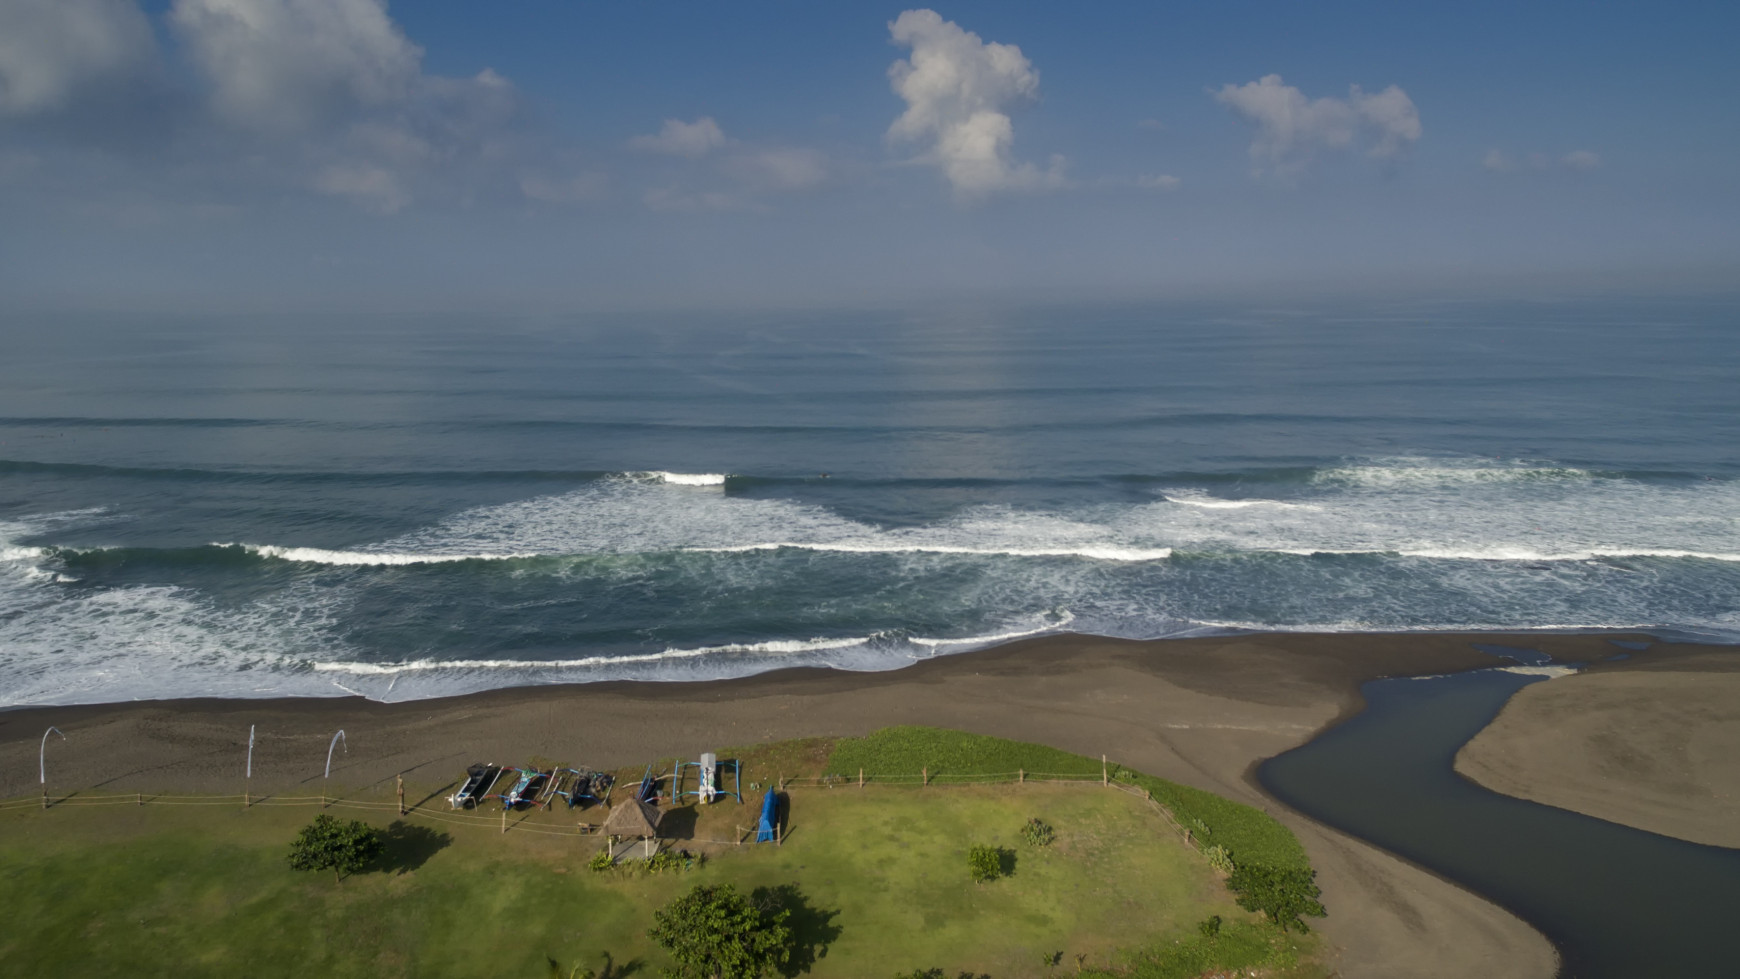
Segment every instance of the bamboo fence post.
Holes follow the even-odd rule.
[[[925,766],[921,772],[921,778],[922,780],[921,787],[928,787],[928,766]]]
[[[1107,765],[1107,756],[1102,753],[1102,786],[1109,786],[1109,777]]]
[[[505,806],[503,807],[501,819],[501,833],[505,834],[507,830],[507,819],[506,821],[507,810]]]
[[[1018,783],[1025,783],[1025,774],[1024,769],[1018,769]]]
[[[143,805],[142,796],[142,792],[138,792],[136,795],[136,803],[139,807]]]
[[[862,766],[859,771],[858,782],[858,786],[861,790],[864,786],[864,771]]]

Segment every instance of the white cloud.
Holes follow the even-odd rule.
[[[273,134],[292,134],[325,124],[358,110],[398,103],[409,97],[420,76],[421,49],[408,40],[388,16],[381,0],[176,0],[169,15],[195,59],[212,81],[214,106],[231,121],[246,128]]]
[[[638,136],[630,140],[631,147],[641,150],[698,159],[725,145],[727,140],[722,130],[712,117],[700,117],[690,124],[676,119],[666,119],[658,134]]]
[[[134,0],[5,0],[0,3],[0,115],[26,115],[58,110],[89,89],[123,84],[154,68],[157,57],[156,43],[148,21]]]
[[[1602,163],[1600,156],[1595,152],[1584,149],[1573,150],[1559,157],[1555,157],[1540,151],[1532,151],[1523,155],[1520,159],[1499,148],[1488,149],[1482,160],[1482,166],[1491,172],[1514,172],[1524,169],[1539,171],[1567,170],[1588,171],[1600,167]]]
[[[893,89],[907,104],[907,110],[889,127],[888,138],[916,143],[923,148],[920,160],[938,166],[958,194],[969,197],[1002,190],[1030,189],[1063,185],[1064,159],[1054,156],[1047,171],[1012,160],[1013,124],[1005,109],[1038,96],[1038,73],[1017,46],[984,41],[929,9],[907,10],[889,25],[893,43],[912,49],[910,57],[893,63],[888,72]]]
[[[1282,76],[1272,74],[1242,85],[1224,85],[1214,97],[1258,127],[1249,151],[1257,173],[1292,174],[1307,166],[1320,148],[1343,149],[1363,141],[1368,156],[1389,160],[1402,154],[1423,135],[1417,108],[1403,90],[1393,85],[1376,94],[1367,94],[1357,85],[1351,86],[1348,99],[1325,97],[1310,100],[1298,88],[1284,84]]]
[[[368,210],[384,214],[396,213],[410,203],[411,197],[400,179],[394,172],[383,167],[364,163],[353,163],[328,166],[317,174],[314,183],[316,188],[324,193],[347,198]]]
[[[1182,183],[1181,179],[1175,176],[1162,174],[1137,176],[1135,183],[1138,188],[1167,191],[1176,190]]]

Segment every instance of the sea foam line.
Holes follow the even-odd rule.
[[[1087,546],[1072,548],[980,548],[935,544],[875,544],[773,542],[742,545],[681,548],[692,552],[734,553],[788,549],[828,552],[881,554],[925,553],[991,556],[1042,557],[1079,557],[1099,560],[1131,562],[1161,560],[1171,557],[1172,548],[1153,548],[1147,549]]]
[[[1320,506],[1265,499],[1225,500],[1213,498],[1191,498],[1163,494],[1161,498],[1171,503],[1208,509],[1240,509],[1260,506],[1287,509],[1322,510]]]
[[[773,640],[754,643],[727,644],[686,649],[669,648],[660,652],[617,656],[595,656],[561,660],[474,659],[470,660],[417,660],[394,664],[377,664],[354,662],[314,662],[310,667],[317,672],[338,672],[356,675],[388,675],[412,672],[452,670],[533,670],[587,668],[689,659],[725,653],[759,653],[790,654],[861,646],[871,641],[871,637],[848,637],[832,639],[819,638],[808,640]]]
[[[293,562],[348,566],[399,566],[477,561],[497,561],[534,558],[543,556],[532,552],[451,554],[404,552],[389,552],[383,553],[329,550],[317,548],[262,545],[213,543],[214,547],[238,547],[257,556]]]
[[[946,639],[913,637],[907,641],[915,644],[934,648],[945,646],[979,646],[1010,641],[1061,630],[1076,619],[1074,614],[1065,609],[1061,614],[1059,621],[1028,630],[990,635]]]

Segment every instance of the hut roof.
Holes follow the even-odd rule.
[[[631,838],[643,838],[656,837],[658,825],[663,813],[653,806],[637,799],[631,799],[615,806],[605,821],[602,830],[606,835]]]

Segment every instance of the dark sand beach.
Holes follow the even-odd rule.
[[[14,710],[0,714],[0,792],[9,797],[36,794],[38,741],[50,723],[68,735],[50,746],[50,794],[125,792],[240,793],[248,726],[257,725],[253,793],[308,794],[321,791],[321,770],[333,732],[344,728],[349,750],[334,761],[334,791],[378,794],[399,772],[419,795],[441,788],[472,760],[516,761],[535,755],[606,768],[772,739],[861,734],[890,724],[921,723],[1035,741],[1119,763],[1269,809],[1298,833],[1318,870],[1329,917],[1321,923],[1342,976],[1547,977],[1557,961],[1551,945],[1522,920],[1459,887],[1291,811],[1263,794],[1252,775],[1255,766],[1360,709],[1359,684],[1383,676],[1450,672],[1503,664],[1472,643],[1506,641],[1491,635],[1274,635],[1139,642],[1072,636],[1045,637],[878,673],[798,669],[708,683],[611,683],[507,689],[452,699],[383,704],[353,698],[243,701],[196,700]],[[1509,640],[1564,661],[1598,661],[1614,653],[1608,636],[1530,636]],[[1683,676],[1698,661],[1680,656],[1680,670],[1653,669],[1654,650],[1589,678]],[[1583,744],[1562,749],[1562,784],[1575,782]],[[1530,691],[1572,688],[1578,677],[1535,685]]]

